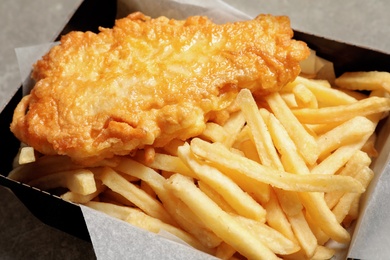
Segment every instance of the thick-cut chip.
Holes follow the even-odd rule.
[[[205,225],[209,227],[217,235],[222,238],[225,242],[229,244],[240,253],[244,256],[250,259],[279,259],[268,247],[266,247],[261,240],[231,216],[220,208],[209,198],[196,187],[192,180],[187,177],[178,174],[174,174],[168,181],[166,185],[179,198],[191,208],[194,213],[204,221]]]
[[[73,192],[83,195],[87,195],[92,193],[96,191],[96,185],[94,175],[90,170],[86,169],[78,169],[74,170],[66,171],[59,172],[44,176],[40,178],[34,179],[27,183],[31,186],[39,188],[43,190],[48,190],[61,187],[66,188]]]
[[[368,72],[346,72],[339,77],[335,80],[335,84],[340,87],[347,89],[358,90],[372,90],[383,89],[390,92],[390,72],[374,71],[370,71]]]

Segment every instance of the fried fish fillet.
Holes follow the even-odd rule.
[[[175,20],[164,17],[152,19],[139,12],[118,20],[112,29],[101,28],[98,34],[90,32],[72,32],[62,37],[60,45],[54,47],[34,65],[33,77],[37,82],[31,93],[23,98],[15,111],[11,128],[16,137],[42,153],[67,155],[75,160],[86,164],[117,155],[125,155],[148,146],[161,147],[174,139],[186,139],[200,134],[216,112],[228,108],[241,88],[249,88],[257,97],[278,90],[297,76],[300,71],[299,62],[308,56],[309,51],[305,43],[291,39],[293,35],[288,18],[283,16],[260,15],[253,20],[217,25],[206,17],[196,16],[183,20]]]

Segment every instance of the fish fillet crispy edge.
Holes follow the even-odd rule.
[[[101,28],[98,34],[90,32],[72,32],[62,37],[60,45],[54,47],[34,65],[33,74],[36,84],[30,94],[24,97],[15,110],[11,130],[17,138],[44,154],[56,154],[67,155],[76,161],[87,164],[116,155],[125,155],[148,146],[162,147],[174,139],[186,139],[201,134],[208,120],[216,120],[219,111],[227,112],[240,89],[247,88],[257,97],[279,90],[298,75],[300,71],[299,62],[310,54],[305,43],[292,39],[293,33],[287,16],[260,15],[253,20],[217,25],[205,16],[194,16],[184,20],[175,20],[162,17],[153,19],[138,12],[117,20],[113,29]]]

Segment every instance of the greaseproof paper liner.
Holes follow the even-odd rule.
[[[81,205],[82,210],[91,238],[97,259],[215,259],[215,258],[183,244],[177,238],[162,231],[159,235],[140,229],[120,220],[116,219]],[[344,259],[348,257],[358,259],[388,259],[390,255],[390,210],[386,200],[390,194],[390,167],[389,163],[390,145],[390,119],[387,120],[378,136],[378,143],[383,146],[379,148],[380,156],[373,162],[372,167],[376,174],[364,196],[361,206],[361,213],[356,225],[349,250],[343,245],[334,244],[338,252],[334,259]],[[166,16],[170,18],[183,19],[190,15],[206,15],[217,23],[221,23],[254,18],[233,8],[220,0],[203,0],[195,2],[190,0],[118,0],[118,14],[122,17],[132,11],[141,11],[150,17]],[[45,54],[54,43],[16,49],[23,85],[23,93],[27,94],[31,88],[33,83],[29,76],[33,64]]]
[[[181,260],[185,259],[194,260],[207,260],[218,259],[204,253],[193,249],[188,246],[173,240],[147,231],[106,215],[88,207],[80,205],[81,207],[93,245],[97,259],[113,259],[117,260],[124,259],[154,259],[159,260],[164,259]]]

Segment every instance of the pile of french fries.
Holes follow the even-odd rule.
[[[299,77],[280,91],[256,100],[248,90],[243,90],[237,95],[236,103],[239,109],[222,125],[210,121],[201,135],[186,141],[175,140],[162,149],[149,148],[130,156],[120,156],[102,161],[98,164],[88,168],[75,164],[66,156],[42,156],[34,160],[34,152],[28,147],[23,148],[19,156],[20,163],[8,177],[45,190],[65,188],[65,192],[60,195],[63,199],[91,207],[134,225],[156,233],[162,230],[169,232],[195,248],[222,259],[330,259],[336,251],[326,245],[331,240],[346,244],[350,242],[350,234],[347,229],[359,214],[359,201],[374,174],[370,167],[371,159],[378,154],[374,147],[378,122],[385,117],[390,109],[390,74],[383,72],[355,72],[344,74],[335,80],[335,87],[327,81]]]

